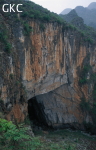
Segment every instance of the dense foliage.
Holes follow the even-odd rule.
[[[23,17],[21,18],[28,21],[29,20],[33,20],[31,19],[38,20],[45,22],[55,22],[62,23],[63,21],[64,20],[55,13],[51,12],[48,10],[39,5],[38,5],[31,1],[17,0],[15,2],[12,0],[10,0],[11,5],[12,4],[16,3],[14,4],[22,4],[21,9],[23,12],[19,14],[21,15],[19,16]],[[2,5],[7,2],[5,0],[1,0],[0,2],[1,12],[5,17],[9,19],[14,19],[12,18],[16,19],[16,11],[15,13],[11,12],[12,13],[8,12],[10,13],[4,13],[2,10]]]
[[[24,150],[34,150],[38,147],[40,146],[40,142],[38,138],[33,138],[29,135],[26,133],[27,129],[28,128],[24,128],[24,125],[19,125],[17,126],[12,123],[13,122],[8,122],[8,121],[4,119],[0,119],[0,148],[3,150],[18,150],[16,149],[21,150],[21,149]]]

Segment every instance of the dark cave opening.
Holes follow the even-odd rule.
[[[32,126],[38,127],[39,129],[39,127],[44,128],[49,128],[47,123],[46,120],[45,114],[44,111],[44,105],[43,104],[38,102],[36,97],[34,97],[29,100],[28,101],[28,112],[29,118],[31,122]]]
[[[77,123],[61,123],[61,124],[57,121],[59,121],[59,118],[55,118],[58,117],[54,114],[57,114],[53,112],[55,112],[55,109],[57,113],[57,106],[59,106],[54,104],[55,102],[53,101],[54,103],[52,103],[52,96],[51,93],[46,93],[48,94],[42,94],[34,97],[28,100],[28,113],[31,125],[31,126],[34,131],[39,129],[42,130],[52,131],[60,129],[69,129],[73,131],[78,130],[82,131],[86,133],[92,134],[96,134],[94,131],[89,131],[91,127],[89,126],[84,126]],[[54,118],[58,119],[56,121],[58,122],[54,123]],[[51,109],[53,111],[48,111]],[[60,115],[59,117],[61,117]],[[83,126],[83,127],[82,129],[82,126]],[[60,112],[60,109],[59,110]]]

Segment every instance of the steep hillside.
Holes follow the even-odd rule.
[[[96,18],[95,20],[96,14],[96,2],[94,2],[92,3],[87,7],[79,6],[78,5],[75,9],[75,10],[78,16],[82,18],[83,18],[85,24],[94,28],[95,30],[96,28]],[[63,12],[62,10],[61,14],[64,15],[62,12]],[[71,14],[71,11],[70,12]]]
[[[51,13],[49,11],[34,3],[21,0],[10,0],[6,3],[12,3],[15,2],[16,4],[21,3],[23,4],[22,8],[23,12],[21,13],[5,13],[0,9],[0,110],[8,120],[15,120],[18,122],[22,122],[27,115],[28,112],[31,117],[36,119],[40,122],[40,117],[42,123],[54,128],[62,128],[69,127],[83,130],[87,127],[89,131],[89,125],[94,128],[91,129],[94,134],[94,129],[96,125],[95,119],[96,109],[95,103],[96,93],[96,61],[95,63],[96,55],[96,42],[95,38],[91,41],[89,37],[87,38],[82,32],[77,30],[77,28],[63,21],[57,14]],[[5,0],[0,0],[0,7],[7,1]],[[32,116],[31,112],[34,112],[35,116]]]
[[[78,16],[82,17],[84,19],[84,23],[93,27],[96,29],[96,19],[95,21],[96,13],[96,9],[91,9],[90,11],[90,9],[79,6],[75,8],[76,12],[77,12]]]
[[[92,2],[92,4],[91,2],[87,8],[90,9],[96,9],[96,2]]]
[[[80,17],[79,17],[74,9],[71,11],[71,12],[66,15],[60,15],[64,20],[72,25],[74,26],[72,27],[76,27],[77,30],[81,32],[82,36],[83,36],[87,37],[84,39],[90,39],[91,42],[95,40],[96,40],[96,32],[93,28],[89,27],[88,26],[84,24],[84,20]]]
[[[65,9],[60,13],[64,15],[69,13],[72,9],[70,8],[66,8],[68,9]]]
[[[75,10],[72,10],[72,11],[65,15],[60,15],[65,21],[70,23],[74,18],[78,17],[78,16]]]

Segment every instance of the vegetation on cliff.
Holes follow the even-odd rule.
[[[4,44],[4,48],[5,52],[10,53],[11,51],[11,47],[12,49],[11,45],[8,40],[8,31],[6,30],[6,26],[1,24],[0,25],[0,41]]]
[[[35,4],[34,2],[21,0],[16,0],[15,2],[16,6],[18,4],[22,4],[21,8],[22,12],[23,13],[19,13],[23,20],[28,20],[26,21],[34,19],[35,20],[39,20],[44,22],[42,23],[47,22],[52,22],[50,23],[55,22],[61,23],[63,22],[62,18],[58,17],[60,16],[56,14],[57,13],[51,12],[48,10],[39,5]],[[9,13],[11,12],[6,13],[2,11],[2,5],[7,3],[6,2],[5,0],[1,0],[0,3],[1,11],[0,11],[3,15],[4,17],[5,15],[6,19],[11,19],[11,20],[13,19],[15,21],[19,21],[17,18],[17,16],[18,12],[13,13],[15,12],[13,12]],[[13,4],[14,4],[14,1],[13,0],[9,0],[10,3]]]
[[[86,41],[89,42],[91,44],[95,42],[96,40],[96,30],[91,27],[88,26],[84,24],[84,20],[80,17],[79,17],[74,9],[72,11],[66,15],[60,15],[62,19],[63,18],[66,22],[70,23],[70,25],[75,27],[78,31],[79,33],[80,31],[82,38],[83,36],[85,43]]]
[[[2,8],[3,4],[9,3],[13,4],[14,2],[13,0],[6,2],[6,0],[1,0],[0,3],[0,43],[3,50],[9,54],[12,52],[12,43],[11,36],[9,32],[10,31],[12,26],[14,26],[14,24],[21,25],[23,26],[24,34],[25,36],[29,36],[31,32],[34,32],[34,30],[29,24],[29,22],[33,20],[41,22],[40,25],[40,30],[43,31],[45,30],[45,24],[48,23],[56,23],[63,26],[62,31],[71,30],[73,30],[82,37],[82,41],[87,42],[91,44],[93,44],[96,40],[96,33],[93,29],[86,26],[82,22],[81,18],[79,17],[74,18],[74,13],[71,12],[67,15],[64,18],[63,14],[61,17],[58,15],[52,12],[51,12],[44,8],[30,1],[18,0],[15,1],[15,3],[16,4],[20,3],[22,4],[21,11],[22,9],[22,13],[15,12],[6,12],[8,13],[3,12]],[[70,13],[71,13],[71,22],[69,21],[67,21],[71,23],[72,24],[65,23],[66,19],[70,18]],[[81,29],[81,24],[83,24],[83,29]],[[62,19],[63,17],[64,19],[64,20]],[[15,10],[15,7],[14,8]],[[73,14],[73,17],[72,16]],[[72,19],[73,18],[73,21]]]
[[[94,85],[93,88],[92,94],[88,97],[87,101],[85,97],[82,97],[81,100],[80,106],[83,111],[83,112],[87,113],[92,116],[92,119],[93,123],[88,123],[84,122],[84,124],[88,132],[90,132],[94,134],[95,133],[96,123],[96,118],[95,120],[96,114],[96,73],[93,73],[92,68],[90,65],[85,65],[87,66],[84,66],[81,72],[80,77],[79,83],[81,87],[85,85],[86,84],[88,84],[90,86],[92,84]]]

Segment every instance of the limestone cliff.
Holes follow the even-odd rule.
[[[0,49],[0,96],[3,101],[1,109],[5,114],[7,119],[11,121],[14,117],[19,121],[23,121],[27,113],[27,105],[28,101],[34,97],[36,97],[37,102],[42,104],[43,111],[46,117],[46,121],[48,125],[52,125],[53,127],[58,126],[69,124],[73,125],[74,123],[80,125],[80,128],[84,128],[82,126],[83,121],[94,123],[93,122],[92,114],[87,111],[83,110],[80,106],[83,97],[93,108],[94,97],[93,99],[94,86],[96,81],[95,77],[96,67],[96,44],[92,44],[83,41],[83,38],[79,32],[75,30],[68,29],[63,25],[55,22],[51,23],[43,23],[44,29],[42,31],[40,27],[42,22],[35,20],[31,20],[27,22],[32,29],[30,35],[26,36],[24,33],[24,29],[22,23],[19,21],[8,24],[2,14],[1,15],[2,20],[0,24],[5,25],[8,31],[9,35],[9,40],[12,44],[11,53],[7,54],[4,50],[2,43]],[[82,74],[84,72],[84,68],[88,67],[86,72]],[[92,75],[94,75],[94,79],[91,80]],[[20,21],[20,16],[18,13],[18,18]]]

